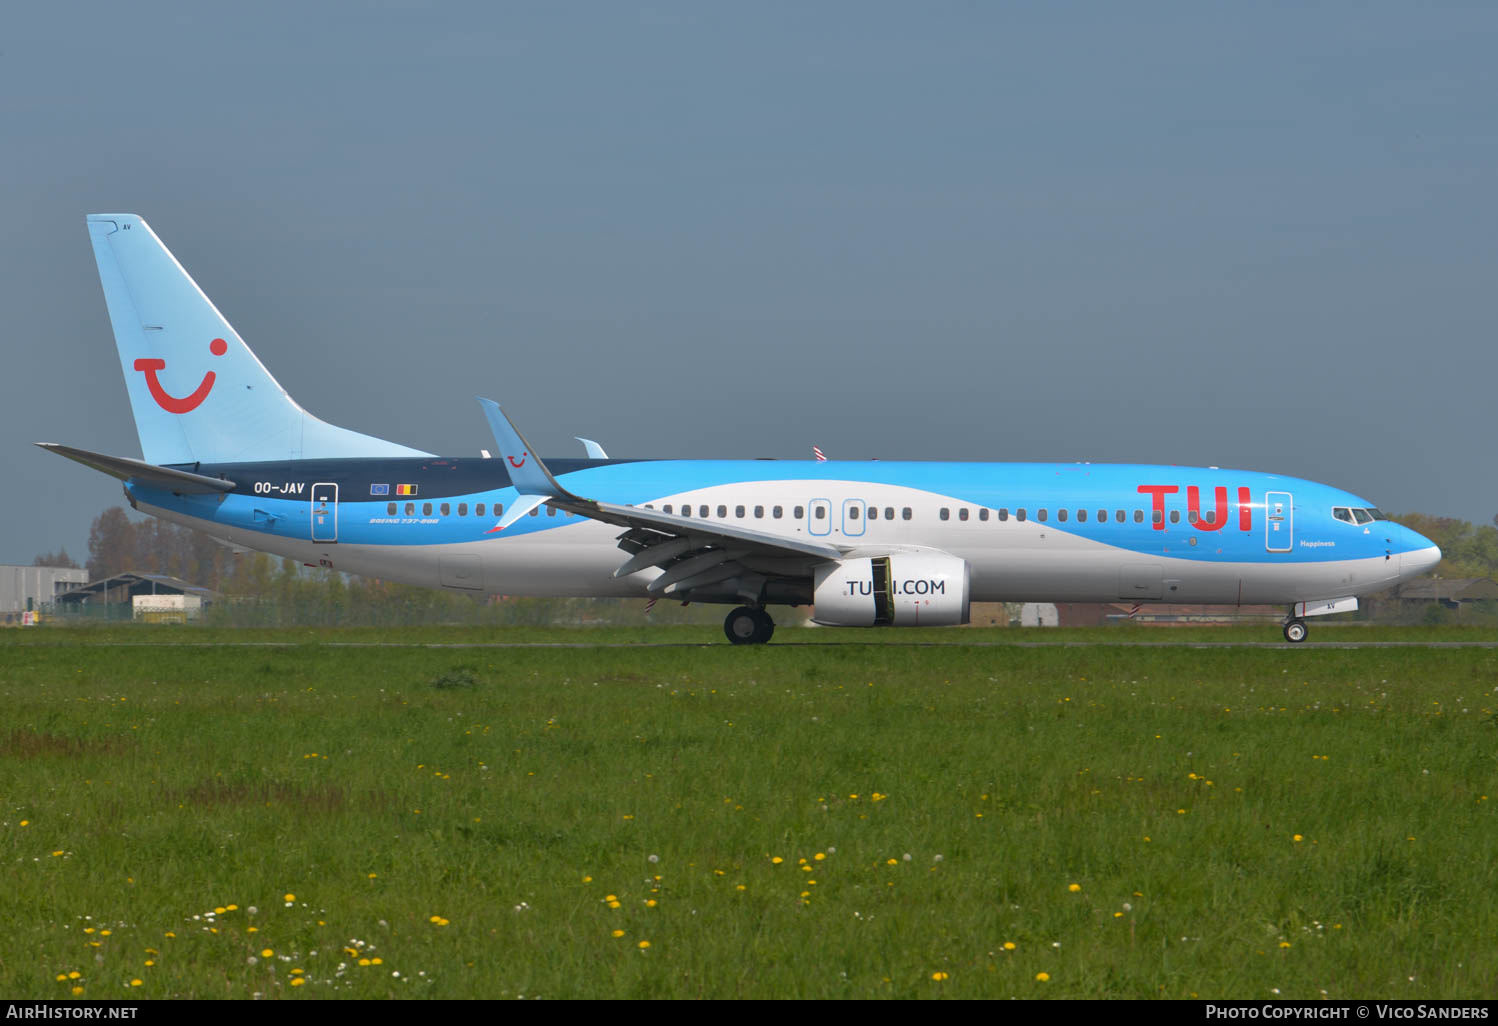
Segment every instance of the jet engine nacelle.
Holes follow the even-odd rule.
[[[969,623],[970,574],[966,562],[948,554],[926,552],[908,552],[876,557],[847,559],[817,567],[814,576],[814,622],[830,626],[945,626]]]

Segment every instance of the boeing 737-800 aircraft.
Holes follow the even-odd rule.
[[[498,459],[441,457],[325,423],[305,411],[280,386],[142,219],[131,214],[97,214],[86,218],[144,457],[143,461],[46,443],[46,448],[121,479],[132,507],[230,542],[332,569],[477,594],[648,597],[731,604],[724,630],[733,643],[765,643],[774,632],[768,605],[812,605],[816,623],[853,627],[965,624],[974,601],[1287,604],[1286,639],[1304,640],[1306,617],[1358,608],[1356,599],[1432,569],[1441,553],[1428,539],[1385,518],[1370,502],[1330,486],[1265,473],[1175,466],[1001,463],[610,459],[592,442],[588,459],[540,459],[495,402],[479,400],[495,437]]]

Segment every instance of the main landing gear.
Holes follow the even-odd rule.
[[[1283,634],[1287,642],[1296,643],[1303,642],[1307,637],[1308,629],[1304,620],[1292,617],[1283,624]]]
[[[737,645],[764,644],[770,640],[774,632],[774,622],[764,610],[746,606],[733,609],[726,617],[724,623],[724,630],[728,640]]]

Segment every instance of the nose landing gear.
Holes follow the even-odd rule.
[[[1297,643],[1303,642],[1307,638],[1308,630],[1305,620],[1293,618],[1286,621],[1282,628],[1286,642]]]
[[[735,608],[726,617],[724,623],[725,634],[732,643],[738,645],[763,644],[768,642],[773,635],[775,626],[773,621],[765,610],[744,606]]]

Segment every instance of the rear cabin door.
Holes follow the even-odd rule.
[[[316,542],[329,543],[336,543],[338,539],[337,520],[338,487],[336,483],[316,483],[311,486],[311,539]]]

